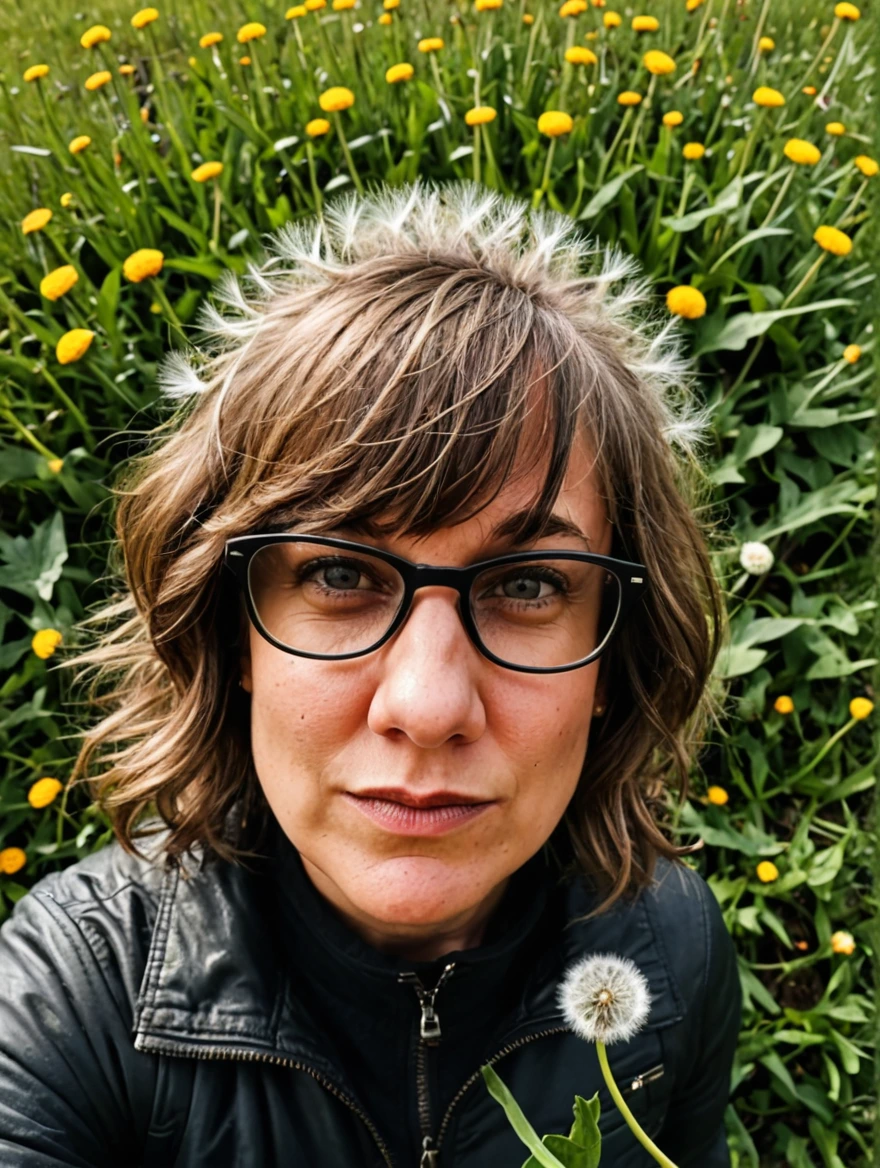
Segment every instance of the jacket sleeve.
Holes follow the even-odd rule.
[[[58,874],[50,874],[20,900],[0,930],[0,1164],[8,1168],[123,1168],[139,1162],[134,1150],[143,1140],[130,1106],[139,1073],[128,1051],[137,1056],[130,1038],[120,983],[110,975],[113,950],[98,933],[93,934],[94,949],[87,939],[88,928],[79,925],[52,894]]]
[[[742,1018],[742,997],[735,946],[726,926],[718,902],[705,880],[700,876],[703,934],[705,944],[702,986],[693,1004],[693,1018],[678,1067],[674,1093],[662,1128],[655,1138],[657,1145],[681,1168],[730,1168],[730,1157],[725,1130],[724,1115],[729,1099],[731,1074]]]

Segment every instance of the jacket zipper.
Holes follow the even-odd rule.
[[[227,1058],[244,1061],[262,1061],[291,1067],[305,1071],[322,1084],[325,1088],[342,1101],[357,1115],[363,1120],[374,1139],[388,1168],[394,1168],[394,1162],[376,1127],[364,1111],[352,1100],[342,1092],[327,1078],[307,1065],[291,1059],[254,1052],[247,1052],[231,1048],[206,1049],[198,1046],[181,1046],[166,1044],[153,1040],[150,1044],[149,1050],[156,1053],[206,1059]],[[135,1049],[141,1049],[135,1041]]]
[[[446,965],[433,989],[427,992],[416,972],[403,972],[398,975],[398,982],[411,984],[418,998],[421,1010],[419,1043],[417,1053],[417,1089],[418,1109],[423,1151],[418,1168],[430,1168],[435,1162],[430,1151],[431,1137],[431,1126],[430,1104],[426,1064],[426,1047],[438,1045],[442,1037],[439,1019],[435,1007],[435,1001],[438,991],[451,975],[455,967],[455,962]]]

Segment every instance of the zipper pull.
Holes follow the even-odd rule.
[[[439,1160],[438,1161],[439,1153],[437,1150],[433,1150],[430,1146],[433,1142],[430,1136],[426,1136],[423,1140],[423,1149],[419,1164],[419,1168],[438,1168]]]
[[[436,1045],[441,1040],[441,1032],[439,1018],[434,1007],[434,1002],[437,992],[448,978],[455,967],[455,963],[450,963],[444,969],[434,988],[430,992],[429,999],[418,976],[413,972],[399,973],[398,981],[412,984],[419,1000],[421,1009],[420,1030],[420,1036],[427,1045]],[[431,1161],[424,1162],[430,1166]]]

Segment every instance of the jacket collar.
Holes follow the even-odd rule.
[[[241,866],[216,861],[200,865],[185,859],[178,868],[169,868],[163,877],[146,966],[135,1008],[132,1032],[136,1050],[210,1058],[222,1055],[306,1062],[339,1082],[340,1070],[328,1059],[320,1031],[292,990],[279,951],[273,902],[265,896],[264,876]],[[685,1015],[680,990],[665,953],[655,891],[658,882],[676,875],[668,861],[659,860],[653,885],[633,903],[618,902],[604,914],[586,922],[577,920],[599,903],[589,881],[582,876],[560,884],[552,891],[567,924],[536,962],[521,999],[498,1046],[532,1031],[566,1024],[556,1001],[556,990],[566,968],[588,952],[613,951],[632,958],[648,980],[653,1001],[648,1027],[661,1028],[678,1022]]]

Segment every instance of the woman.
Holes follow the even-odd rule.
[[[307,1165],[463,1168],[522,1164],[525,1150],[481,1078],[480,1065],[495,1065],[539,1134],[569,1131],[575,1094],[601,1093],[602,1163],[629,1168],[653,1163],[612,1105],[593,1048],[566,1027],[555,994],[566,967],[590,951],[630,956],[650,982],[652,1015],[636,1038],[608,1049],[613,1072],[639,1122],[680,1168],[729,1165],[723,1120],[741,1012],[735,953],[713,893],[656,825],[665,784],[686,779],[712,701],[707,688],[724,614],[695,510],[704,481],[693,449],[707,421],[692,408],[675,333],[638,309],[651,294],[621,254],[593,250],[568,219],[463,183],[440,188],[421,183],[328,204],[322,222],[285,228],[245,286],[230,277],[219,291],[228,315],[206,306],[201,321],[213,345],[166,361],[160,384],[180,407],[164,440],[135,461],[119,492],[117,524],[126,588],[101,614],[115,622],[81,657],[110,711],[86,736],[72,779],[82,782],[92,759],[115,743],[93,791],[114,821],[115,843],[32,888],[0,933],[0,1161],[5,1165]],[[151,810],[149,855],[135,847]]]

